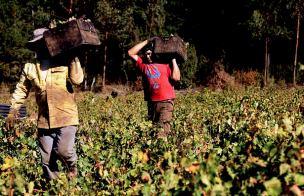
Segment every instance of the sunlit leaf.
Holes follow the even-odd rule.
[[[287,172],[290,168],[289,164],[285,163],[282,163],[279,168],[280,170],[280,175],[281,175]]]
[[[280,195],[281,191],[282,193],[281,181],[275,177],[271,178],[270,180],[266,181],[263,183],[266,189],[268,194],[271,195]]]

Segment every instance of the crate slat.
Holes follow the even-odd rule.
[[[0,110],[5,110],[9,111],[11,109],[9,107],[5,108],[1,108],[0,106]],[[20,110],[19,108],[19,112],[22,111],[26,112],[28,110],[26,109],[21,108]]]
[[[10,108],[11,104],[6,104],[0,103],[0,116],[3,116],[3,118],[6,118],[9,113]],[[24,118],[27,114],[27,106],[22,106],[18,112],[19,112],[19,114],[18,118]]]
[[[3,107],[10,107],[11,105],[12,104],[8,104],[0,103],[0,108]],[[21,108],[25,108],[29,107],[24,105],[22,106],[21,107]]]

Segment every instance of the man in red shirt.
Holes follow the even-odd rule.
[[[166,139],[167,135],[170,131],[170,123],[174,107],[175,92],[173,83],[180,80],[180,71],[175,58],[169,64],[165,64],[153,63],[152,59],[153,55],[152,54],[153,48],[151,44],[154,41],[155,37],[152,38],[144,41],[136,45],[128,51],[129,56],[136,61],[136,66],[140,68],[142,72],[143,76],[144,91],[145,99],[148,103],[148,118],[154,122],[158,123],[162,126],[163,130],[158,133],[158,137],[163,137]],[[140,50],[143,52],[144,56],[143,60],[137,55]]]

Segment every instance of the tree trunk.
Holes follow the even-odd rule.
[[[270,39],[268,36],[267,43],[267,72],[269,76],[269,71],[270,73],[269,69],[270,71],[270,54],[269,47],[270,49],[269,42],[270,44]]]
[[[87,88],[87,69],[86,71],[87,65],[87,52],[85,52],[84,63],[84,69],[83,67],[84,75],[84,92]]]
[[[133,30],[133,34],[135,38],[135,42],[138,43],[140,42],[139,36],[139,32],[137,30]]]
[[[106,52],[107,54],[107,43],[108,33],[106,30],[105,35],[105,41],[104,56],[104,61],[103,70],[102,85],[102,92],[106,91],[105,90],[105,78],[106,68],[107,56]]]
[[[152,10],[152,11],[151,15],[152,13],[150,26],[149,33],[149,40],[151,36],[152,29],[154,18],[154,10],[156,5],[154,4],[154,0],[152,2],[152,7],[153,5]],[[157,4],[157,1],[156,2]]]
[[[73,13],[72,10],[73,4],[73,0],[70,0],[70,5],[69,12],[72,16]]]
[[[297,32],[296,47],[295,54],[294,69],[294,80],[293,82],[296,87],[296,75],[297,59],[298,45],[299,35],[300,19],[301,16],[300,9],[299,7],[298,14],[298,19]]]
[[[267,84],[267,58],[268,60],[267,56],[268,58],[267,52],[268,54],[268,37],[266,37],[266,41],[265,56],[265,67],[264,82],[264,86],[268,85]]]
[[[33,7],[35,6],[32,6],[32,16],[34,19],[34,8]],[[33,20],[32,25],[34,28],[34,22]]]
[[[93,88],[95,83],[95,76],[94,76],[91,86],[91,92],[93,92]]]
[[[86,91],[87,87],[87,77],[86,64],[84,67],[84,91]]]

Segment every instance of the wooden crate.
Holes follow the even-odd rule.
[[[168,37],[157,37],[155,40],[154,53],[156,54],[165,56],[165,54],[170,55],[171,58],[176,58],[178,62],[179,61],[186,62],[187,60],[187,47],[184,43],[182,39],[178,36],[172,36]]]
[[[88,45],[95,46],[101,44],[96,31],[94,27],[92,22],[86,22],[82,19],[76,19],[78,20],[73,20],[64,24],[62,24],[54,28],[44,32],[43,36],[45,40],[51,56],[55,56],[56,55],[75,48],[82,45]]]
[[[6,104],[0,103],[0,116],[3,116],[3,118],[6,118],[9,113],[10,107],[11,105],[10,104]],[[18,112],[20,113],[18,117],[18,118],[22,118],[26,117],[27,113],[27,106],[22,106]]]

